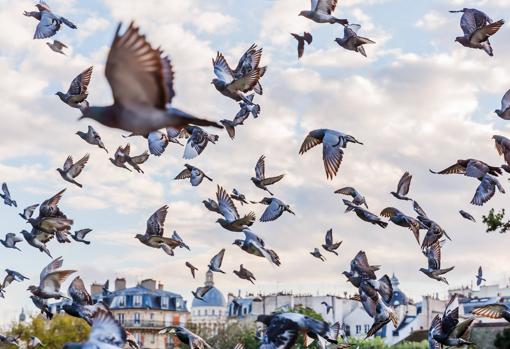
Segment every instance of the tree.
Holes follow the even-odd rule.
[[[495,213],[494,209],[491,209],[486,217],[485,214],[482,218],[484,223],[487,225],[487,233],[499,230],[500,233],[506,233],[510,228],[510,220],[504,222],[505,214],[505,209],[502,209],[499,213]]]
[[[495,347],[498,348],[503,349],[510,348],[510,328],[506,328],[501,332],[497,333],[496,338],[494,342]]]

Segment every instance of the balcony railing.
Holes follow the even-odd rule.
[[[123,327],[130,328],[162,328],[166,326],[171,325],[171,322],[160,321],[150,320],[141,320],[139,321],[129,320],[121,323]]]

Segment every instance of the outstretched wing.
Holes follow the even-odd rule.
[[[264,179],[265,177],[265,155],[262,155],[259,159],[256,164],[255,169],[256,178],[260,180]]]
[[[89,154],[86,154],[85,156],[74,164],[73,164],[69,170],[68,174],[73,178],[77,177],[82,171],[89,159]]]
[[[231,83],[234,79],[234,74],[222,53],[218,52],[217,51],[217,55],[215,59],[213,59],[213,63],[214,73],[218,78],[227,84]]]
[[[164,229],[164,225],[168,210],[168,205],[164,205],[151,215],[147,221],[146,235],[150,235],[163,236]]]
[[[85,70],[73,79],[67,92],[68,94],[73,95],[82,95],[87,93],[88,86],[90,82],[93,69],[93,67],[91,66]]]

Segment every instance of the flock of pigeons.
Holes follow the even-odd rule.
[[[93,67],[89,67],[73,79],[67,92],[56,92],[62,102],[81,111],[81,119],[92,119],[105,126],[129,132],[123,137],[140,136],[147,139],[148,150],[137,156],[130,155],[130,144],[119,146],[110,160],[114,166],[143,173],[141,166],[151,155],[160,156],[171,142],[183,146],[180,139],[187,139],[183,156],[187,161],[198,157],[210,143],[215,144],[220,136],[208,132],[203,127],[225,128],[230,138],[235,139],[235,128],[242,125],[251,115],[255,120],[261,113],[261,106],[254,103],[255,94],[263,94],[261,80],[267,71],[267,66],[261,66],[262,49],[253,44],[242,56],[233,70],[221,52],[212,60],[215,77],[211,83],[217,91],[240,104],[235,119],[216,122],[187,113],[170,105],[174,96],[174,68],[170,60],[160,48],[154,48],[132,22],[122,34],[119,24],[109,51],[105,72],[115,102],[109,106],[91,106],[87,98]],[[21,232],[26,242],[53,259],[41,272],[39,284],[27,287],[34,304],[48,320],[53,317],[47,300],[69,298],[72,302],[62,307],[68,315],[84,319],[93,328],[87,343],[67,343],[64,348],[95,348],[102,349],[122,347],[127,343],[137,349],[136,340],[115,321],[107,306],[102,303],[94,304],[81,278],[77,276],[70,284],[66,296],[60,287],[75,270],[62,270],[63,258],[53,258],[47,245],[54,238],[60,243],[80,242],[90,244],[86,237],[92,229],[82,229],[71,233],[74,220],[65,215],[59,206],[65,188],[41,203],[28,206],[19,214],[32,228]],[[248,201],[245,195],[234,188],[231,194],[218,184],[215,198],[202,201],[207,210],[220,215],[216,222],[225,230],[243,233],[244,237],[232,242],[248,254],[267,259],[272,265],[279,266],[281,262],[277,252],[267,247],[263,239],[250,229],[257,218],[252,211],[240,214],[236,205],[262,204],[268,206],[260,218],[261,222],[274,221],[285,213],[294,214],[289,205],[274,196],[269,188],[283,179],[284,174],[268,176],[265,171],[266,158],[263,154],[256,163],[253,184],[269,195],[258,201]],[[419,269],[429,278],[447,283],[445,275],[455,267],[441,268],[441,248],[449,236],[441,226],[430,218],[416,201],[408,196],[413,175],[405,172],[392,195],[398,200],[411,201],[417,217],[410,216],[393,207],[384,208],[379,215],[371,212],[364,196],[353,187],[344,187],[334,192],[351,198],[343,200],[347,212],[353,212],[363,221],[386,228],[388,224],[381,216],[399,226],[410,229],[427,261],[427,267]],[[293,347],[300,333],[304,333],[307,344],[315,340],[324,348],[329,342],[345,349],[351,345],[337,341],[343,336],[340,323],[331,324],[296,313],[276,313],[257,317],[257,321],[265,325],[263,330],[257,333],[262,349],[284,349]],[[369,264],[366,254],[361,250],[350,263],[350,270],[343,273],[358,292],[353,298],[361,303],[374,322],[366,337],[372,336],[391,321],[396,328],[399,321],[395,310],[390,307],[393,290],[387,274],[378,279],[375,273],[381,268]],[[510,139],[497,135],[494,139],[498,153],[504,157],[504,166],[491,166],[478,159],[461,160],[436,174],[462,174],[479,181],[471,204],[482,205],[492,198],[497,190],[505,192],[497,178],[503,171],[510,172]],[[326,176],[329,180],[337,175],[348,143],[364,145],[351,135],[331,129],[318,129],[308,133],[298,153],[303,154],[321,143]],[[489,40],[504,24],[503,20],[494,22],[482,11],[464,8],[461,12],[461,25],[464,35],[456,38],[457,42],[469,48],[482,49],[492,56],[493,50]],[[343,48],[367,55],[362,45],[375,43],[356,34],[361,26],[332,16],[338,0],[311,0],[311,10],[302,11],[299,15],[318,23],[338,24],[344,26],[344,37],[335,40]],[[469,343],[464,337],[469,331],[473,318],[459,323],[458,307],[454,308],[453,297],[442,315],[434,319],[429,331],[430,349],[445,346],[461,346]],[[177,248],[190,248],[175,230],[170,237],[164,235],[164,226],[169,206],[164,205],[148,218],[146,232],[135,236],[141,243],[172,256]],[[34,40],[53,37],[63,26],[78,29],[72,22],[52,12],[48,4],[41,0],[36,6],[37,11],[23,13],[38,20]],[[81,188],[77,178],[84,170],[91,156],[87,154],[75,162],[69,155],[61,169],[57,169],[62,179]],[[210,347],[205,340],[182,326],[171,326],[160,330],[165,334],[172,334],[192,349]],[[204,179],[213,180],[203,170],[188,163],[175,179],[189,179],[192,186],[199,186]],[[492,304],[473,311],[475,315],[510,320],[510,310],[504,304]],[[88,131],[75,133],[84,141],[108,151],[96,130],[88,125]],[[15,270],[6,269],[6,275],[0,287],[0,296],[4,298],[7,287],[13,282],[24,282],[27,278]],[[342,241],[335,242],[331,228],[326,234],[322,249],[336,255]],[[221,268],[225,249],[221,249],[211,260],[207,268],[212,272],[225,273]],[[0,241],[5,248],[21,250],[16,246],[24,240],[10,232]],[[510,89],[502,99],[502,108],[495,113],[503,119],[510,119]],[[311,44],[313,39],[309,32],[302,35],[292,34],[298,42],[298,58],[303,55],[305,43]],[[0,195],[6,205],[18,207],[5,182]],[[240,278],[254,283],[255,275],[242,265],[234,273]],[[191,293],[202,300],[212,286],[202,286]],[[56,40],[48,45],[52,51],[62,53],[66,45]],[[18,337],[0,335],[0,342],[18,345]],[[325,262],[320,249],[316,248],[309,254]],[[476,276],[478,286],[484,280],[481,266]],[[473,215],[461,210],[462,217],[475,222]],[[186,261],[193,278],[198,268]],[[42,344],[35,336],[31,341],[32,348]],[[420,243],[420,230],[426,231]],[[324,302],[328,310],[332,307]],[[241,343],[235,349],[243,348]]]

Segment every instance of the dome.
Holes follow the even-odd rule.
[[[409,304],[409,300],[407,296],[400,290],[399,285],[400,284],[398,278],[393,273],[391,280],[392,285],[393,289],[393,295],[391,301],[391,305],[396,306],[401,305],[405,305]]]
[[[213,272],[209,270],[206,274],[206,278],[205,285],[208,286],[213,286],[203,297],[204,300],[199,300],[201,299],[194,298],[192,302],[192,308],[197,307],[222,307],[226,308],[227,304],[226,303],[225,298],[220,290],[215,287],[214,288]]]

